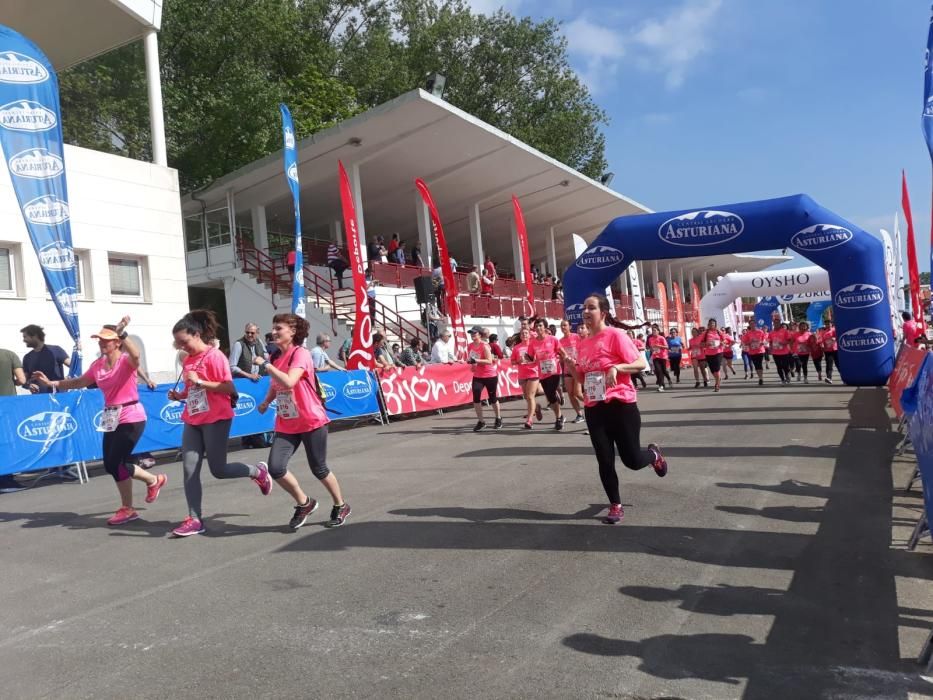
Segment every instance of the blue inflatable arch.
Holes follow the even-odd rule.
[[[790,248],[828,271],[839,344],[839,371],[844,382],[851,385],[883,385],[892,371],[895,357],[882,241],[821,206],[804,194],[783,198],[618,218],[612,221],[564,273],[565,314],[574,327],[582,321],[582,303],[589,294],[606,288],[635,261]]]

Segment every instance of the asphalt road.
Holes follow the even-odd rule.
[[[684,389],[642,393],[643,439],[660,442],[671,465],[668,477],[620,468],[626,516],[622,524],[607,527],[597,519],[606,506],[584,424],[555,433],[546,422],[530,432],[520,430],[517,403],[505,404],[506,429],[474,435],[472,413],[462,411],[331,433],[329,460],[354,511],[344,527],[328,531],[326,494],[297,454],[293,471],[323,507],[295,534],[282,527],[292,513],[288,497],[279,488],[263,498],[250,480],[216,481],[204,472],[206,535],[175,541],[166,534],[185,514],[179,463],[164,464],[169,486],[139,521],[118,529],[105,526],[118,501],[111,480],[98,470],[89,485],[55,484],[0,497],[0,698],[782,698],[907,698],[933,695],[912,660],[933,623],[933,545],[908,554],[903,545],[922,501],[902,491],[911,462],[893,457],[897,436],[885,405],[885,390],[818,385],[766,386],[731,380],[720,394]],[[264,454],[251,449],[234,457],[254,462]]]

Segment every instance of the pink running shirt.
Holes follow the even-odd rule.
[[[124,353],[119,358],[113,368],[108,370],[106,357],[101,357],[94,361],[83,376],[92,380],[103,393],[105,406],[114,406],[134,402],[133,404],[122,408],[119,419],[119,424],[141,422],[146,420],[146,414],[142,404],[138,402],[139,397],[136,379],[136,369],[132,367],[128,355]]]
[[[304,372],[297,383],[290,389],[272,377],[272,387],[276,393],[277,411],[275,425],[275,430],[284,434],[298,434],[313,431],[330,422],[325,409],[314,387],[314,371],[310,353],[305,347],[293,347],[286,353],[281,353],[272,365],[287,375],[292,368],[302,368]],[[294,413],[296,410],[298,415],[293,418],[283,417],[282,413]],[[289,410],[282,410],[287,405]]]
[[[632,341],[621,328],[607,327],[598,333],[581,340],[578,349],[578,377],[584,389],[584,406],[592,406],[601,402],[593,397],[587,387],[601,385],[604,389],[602,402],[616,400],[625,403],[637,403],[637,394],[630,374],[617,371],[617,383],[613,388],[606,385],[606,373],[609,368],[618,364],[635,362],[642,356]]]
[[[543,379],[552,376],[559,374],[561,370],[560,365],[558,351],[560,346],[558,341],[554,336],[546,335],[542,340],[535,337],[530,339],[528,352],[537,363],[539,377]]]
[[[794,339],[794,352],[799,355],[809,355],[811,351],[810,343],[811,344],[812,333],[807,331],[808,332],[798,332]]]
[[[579,335],[573,333],[560,338],[559,343],[561,347],[568,356],[575,361],[577,356],[577,351],[580,340]],[[570,370],[569,366],[563,365],[563,374],[570,376]]]
[[[741,341],[747,355],[763,355],[766,351],[767,335],[763,330],[756,329],[742,334]]]
[[[497,365],[494,361],[492,364],[482,363],[471,365],[473,376],[480,378],[489,378],[497,376]],[[486,358],[486,348],[489,347],[486,343],[480,342],[474,342],[467,346],[467,355],[468,359],[476,359],[478,360]],[[490,356],[495,359],[490,348]]]
[[[770,331],[769,337],[772,355],[787,355],[791,353],[792,336],[785,328],[784,330]]]
[[[703,348],[701,336],[690,337],[688,342],[689,354],[692,359],[701,360],[706,356]]]
[[[707,329],[700,336],[703,340],[705,356],[711,356],[723,353],[724,336],[720,331]]]
[[[519,380],[538,379],[539,375],[538,366],[536,362],[524,364],[525,360],[524,356],[528,351],[528,343],[521,342],[512,347],[511,362],[517,369]]]
[[[212,346],[208,346],[206,350],[196,355],[186,357],[183,363],[183,375],[187,375],[191,371],[195,371],[201,380],[213,382],[222,382],[231,380],[232,376],[228,360],[221,352]],[[206,395],[208,410],[190,416],[188,402],[182,414],[182,421],[190,425],[202,425],[233,418],[234,413],[230,401],[231,397],[227,394],[201,389]],[[185,378],[186,394],[189,398],[192,393],[198,391],[198,387],[189,383]]]
[[[824,330],[821,336],[821,341],[824,352],[832,352],[837,351],[837,340],[835,327]]]
[[[660,359],[664,360],[668,359],[669,351],[667,341],[664,336],[654,334],[648,337],[647,342],[648,346],[652,351],[651,356],[652,360],[656,359]]]

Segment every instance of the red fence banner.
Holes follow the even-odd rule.
[[[450,365],[427,365],[419,368],[413,367],[394,368],[377,372],[383,394],[386,409],[390,416],[452,407],[472,403],[472,371],[470,366],[462,362]],[[498,396],[503,397],[520,396],[522,392],[518,379],[517,370],[506,362],[500,362],[498,377]]]
[[[344,229],[347,233],[347,246],[355,293],[356,310],[350,351],[347,357],[346,366],[348,370],[361,369],[371,369],[375,367],[374,353],[372,345],[372,322],[367,294],[367,283],[365,277],[357,220],[350,183],[342,162],[338,161],[340,185],[340,193],[344,224]]]
[[[535,304],[534,283],[531,273],[527,234],[523,213],[518,198],[513,194],[512,200],[517,236],[519,242],[527,294],[526,306],[524,315],[529,317],[534,315]]]
[[[657,290],[657,295],[660,307],[661,321],[662,330],[669,328],[669,313],[667,292],[665,282],[658,281],[656,286]]]
[[[456,280],[451,266],[449,253],[439,215],[435,204],[428,187],[422,179],[416,178],[415,185],[429,210],[444,279],[446,310],[450,318],[453,329],[454,349],[456,356],[460,359],[464,359],[468,342],[458,297],[459,292]]]
[[[915,237],[905,172],[902,169],[902,204],[907,225],[907,244],[908,272],[911,307],[914,319],[920,328],[925,331],[925,326],[920,288],[918,264]]]
[[[900,349],[897,356],[894,370],[889,378],[888,383],[891,405],[899,419],[903,417],[904,411],[900,401],[903,391],[914,383],[920,371],[928,351],[903,344]]]
[[[700,317],[700,295],[698,285],[694,282],[692,283],[692,294],[691,303],[693,311],[693,319],[694,327],[704,328],[705,324]]]

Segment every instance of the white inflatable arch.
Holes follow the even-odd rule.
[[[830,288],[828,272],[822,268],[815,266],[801,268],[745,273],[730,273],[720,278],[716,285],[700,301],[700,316],[697,325],[705,325],[709,318],[716,319],[721,327],[725,322],[724,309],[739,297],[763,297],[776,296],[780,299],[784,295],[824,292]]]

